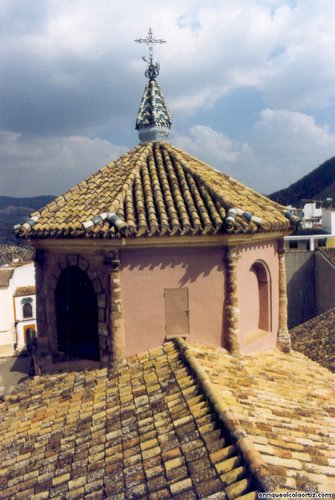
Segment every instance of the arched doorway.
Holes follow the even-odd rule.
[[[259,329],[267,332],[271,331],[271,296],[270,275],[267,267],[264,262],[260,261],[256,261],[252,266],[250,270],[256,276],[258,288],[258,302],[259,306],[258,313],[258,327]]]
[[[68,266],[60,275],[56,286],[55,297],[58,347],[60,351],[65,353],[67,360],[79,358],[95,360],[100,360],[98,328],[98,311],[97,298],[91,281],[85,272],[76,266]]]
[[[37,338],[36,329],[34,328],[36,328],[34,324],[30,324],[32,325],[25,325],[24,328],[24,334],[25,344],[28,352],[30,353],[32,349],[34,340]]]

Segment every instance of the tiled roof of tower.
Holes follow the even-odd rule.
[[[216,398],[218,407],[222,407],[232,427],[244,430],[263,460],[277,488],[281,491],[309,491],[335,493],[335,376],[330,371],[295,351],[288,354],[277,351],[271,351],[240,356],[232,356],[217,349],[191,342],[183,343],[189,360],[200,373],[201,378],[214,387],[212,400]]]
[[[168,110],[160,87],[158,83],[155,79],[149,79],[146,85],[140,106],[136,122],[136,129],[139,129],[143,127],[154,126],[165,127],[169,129],[171,128],[171,118]]]
[[[283,213],[283,207],[179,149],[166,142],[157,142],[141,144],[75,186],[39,211],[33,213],[28,221],[16,228],[16,234],[22,237],[41,238],[118,238],[122,237],[194,235],[288,231],[291,227],[291,223]]]
[[[297,326],[290,330],[292,345],[294,349],[302,353],[335,373],[335,309],[332,309],[324,313],[313,318],[302,324]]]

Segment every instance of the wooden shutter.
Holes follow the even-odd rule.
[[[185,338],[189,333],[189,307],[188,288],[179,288],[177,289],[165,289],[164,293],[165,305],[166,338],[169,339],[180,336]]]

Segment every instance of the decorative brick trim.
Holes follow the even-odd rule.
[[[36,344],[34,344],[32,352],[32,358],[34,366],[35,375],[41,375],[42,371],[44,371],[44,367],[51,362],[50,340],[48,336],[49,328],[48,328],[47,305],[47,294],[48,286],[47,273],[48,255],[46,251],[42,249],[37,249],[35,255],[35,271],[36,293],[36,314],[38,336]]]
[[[277,334],[277,347],[284,352],[290,352],[291,344],[290,334],[288,330],[287,321],[287,307],[288,303],[287,294],[286,271],[285,262],[285,251],[282,247],[278,250],[279,266],[279,326]]]
[[[111,362],[117,364],[123,362],[125,355],[125,335],[123,313],[121,294],[120,263],[119,254],[117,250],[116,250],[105,255],[105,263],[111,266],[110,281],[110,298],[111,302],[110,319],[110,324],[111,332],[110,336],[111,348]]]
[[[226,296],[224,309],[225,313],[225,343],[229,352],[234,353],[240,353],[239,334],[239,320],[240,312],[238,306],[237,272],[237,264],[239,257],[239,253],[236,247],[227,247],[227,251],[225,259],[226,261]]]

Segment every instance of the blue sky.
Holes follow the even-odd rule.
[[[147,56],[149,47],[134,43],[135,38],[145,38],[151,25],[155,37],[166,39],[167,43],[154,47],[154,58],[159,60],[162,69],[158,78],[174,122],[169,140],[222,171],[263,193],[269,193],[289,185],[335,154],[335,0],[140,0],[1,0],[0,9],[2,23],[0,99],[0,195],[27,196],[61,193],[138,143],[135,121],[145,84],[143,56]]]

